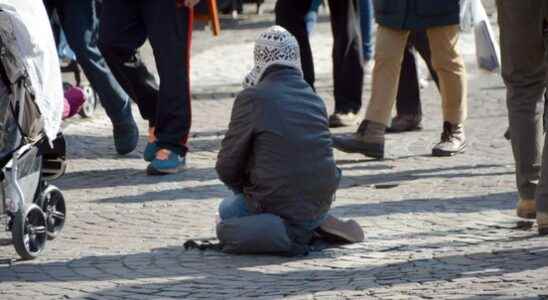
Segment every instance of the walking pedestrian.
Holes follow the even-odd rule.
[[[120,154],[127,154],[133,151],[138,144],[139,132],[131,111],[131,103],[129,98],[117,81],[110,70],[97,46],[97,41],[99,26],[98,16],[94,0],[43,0],[50,16],[54,11],[58,15],[69,46],[76,53],[76,58],[91,86],[97,93],[102,104],[113,126],[113,135],[116,151]]]
[[[497,0],[498,20],[500,27],[500,35],[502,70],[502,74],[507,90],[507,104],[509,115],[509,128],[513,153],[516,164],[516,179],[519,198],[517,206],[517,213],[519,217],[532,219],[536,217],[539,234],[544,235],[548,234],[548,153],[547,140],[544,134],[547,127],[545,121],[543,129],[543,112],[544,94],[546,90],[546,77],[548,73],[547,48],[546,41],[548,37],[548,2],[541,0],[517,1],[505,1]]]
[[[409,35],[412,30],[426,30],[432,53],[432,65],[439,77],[441,94],[442,94],[443,126],[440,142],[436,144],[432,150],[432,156],[451,156],[464,151],[466,146],[463,122],[466,117],[466,100],[467,84],[464,63],[458,49],[459,31],[459,0],[435,1],[411,0],[375,0],[374,4],[378,26],[376,37],[375,62],[372,79],[372,91],[365,118],[354,135],[347,137],[334,137],[334,146],[342,151],[352,153],[359,153],[376,158],[384,158],[384,152],[385,132],[397,94],[402,60]]]
[[[199,0],[156,1],[140,0],[110,0],[104,2],[101,20],[99,46],[115,76],[126,91],[136,102],[143,118],[148,120],[149,126],[148,142],[144,152],[144,159],[151,162],[146,170],[149,175],[157,175],[175,173],[184,168],[188,149],[186,145],[191,124],[191,114],[189,72],[189,65],[193,7]],[[154,77],[146,67],[140,58],[137,49],[142,46],[148,37],[159,73],[160,82],[159,87]]]
[[[361,99],[364,73],[362,46],[360,31],[358,0],[328,0],[330,10],[331,26],[334,40],[333,51],[333,68],[335,111],[329,118],[330,127],[346,126],[355,124],[362,103]],[[303,71],[305,80],[314,88],[315,77],[313,60],[305,18],[312,4],[312,0],[295,1],[291,0],[278,0],[275,7],[276,17],[276,24],[282,26],[295,36],[299,44]]]

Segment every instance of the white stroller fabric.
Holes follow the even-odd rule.
[[[0,8],[10,15],[10,24],[2,24],[2,26],[10,26],[14,28],[17,49],[24,59],[26,68],[30,79],[36,102],[41,114],[44,127],[44,132],[50,142],[55,139],[60,128],[62,118],[64,97],[62,87],[62,82],[58,57],[50,22],[42,0],[0,0]]]
[[[281,26],[272,26],[258,36],[255,42],[254,53],[254,66],[245,78],[243,84],[244,89],[255,85],[261,80],[263,74],[267,68],[273,65],[279,65],[292,67],[298,70],[302,76],[302,71],[300,57],[300,51],[298,43],[294,36]]]

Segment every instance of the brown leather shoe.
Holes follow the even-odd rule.
[[[420,115],[406,114],[399,114],[392,119],[390,127],[386,128],[386,133],[394,133],[422,130],[421,122],[422,118]]]
[[[548,235],[548,213],[544,212],[538,212],[536,215],[537,222],[539,235]]]
[[[384,159],[384,140],[385,126],[379,123],[363,120],[355,134],[344,136],[332,136],[333,143],[333,147],[341,151],[348,153],[359,153],[369,157],[380,159]]]
[[[344,112],[334,112],[329,118],[329,127],[333,128],[335,127],[339,127],[352,126],[357,124],[358,120],[358,116],[356,113],[350,112],[342,113]]]
[[[459,153],[463,153],[466,147],[465,136],[463,124],[452,124],[448,122],[444,122],[443,126],[443,130],[440,142],[433,147],[432,152],[432,156],[452,156]]]
[[[534,219],[536,216],[536,203],[534,199],[524,199],[520,198],[517,205],[516,212],[519,217],[527,219]]]
[[[325,232],[329,234],[337,237],[349,243],[363,242],[364,238],[364,233],[361,227],[355,220],[351,220],[343,221],[331,215],[328,215],[325,221],[320,225],[320,229]]]

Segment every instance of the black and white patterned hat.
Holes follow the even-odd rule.
[[[245,78],[243,84],[244,87],[250,87],[255,85],[260,81],[263,74],[267,68],[273,65],[281,65],[295,68],[302,74],[299,45],[294,36],[281,26],[272,26],[258,36],[255,42],[254,53],[254,66]]]

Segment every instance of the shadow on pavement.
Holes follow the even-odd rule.
[[[126,293],[129,298],[131,294],[138,294],[149,299],[162,297],[162,293],[170,293],[176,298],[193,297],[219,298],[283,296],[290,295],[301,295],[326,291],[361,290],[388,287],[396,287],[400,284],[416,283],[421,284],[438,282],[465,282],[486,280],[493,276],[519,276],[519,272],[537,270],[548,266],[548,247],[534,247],[451,255],[419,259],[396,260],[381,253],[364,253],[364,249],[342,249],[361,256],[362,262],[353,266],[349,264],[329,266],[329,262],[322,263],[321,258],[329,254],[321,253],[298,259],[292,259],[267,256],[230,256],[215,252],[201,253],[194,251],[185,252],[181,247],[166,247],[143,253],[124,255],[100,256],[90,256],[69,261],[61,265],[57,262],[40,264],[22,264],[9,267],[0,265],[0,274],[9,271],[14,276],[5,278],[6,282],[21,282],[31,280],[35,282],[46,282],[65,281],[69,282],[92,281],[99,287],[98,281],[121,282],[119,286],[92,292],[85,295],[91,297],[114,296]],[[292,261],[304,262],[306,267],[292,268]],[[127,280],[152,281],[151,283],[132,283]],[[503,281],[491,282],[491,286]],[[469,291],[470,295],[477,291]],[[378,260],[385,260],[382,264]]]
[[[495,210],[510,210],[515,208],[516,201],[517,197],[515,192],[505,192],[503,193],[497,193],[481,196],[477,196],[457,198],[410,199],[405,199],[397,201],[387,201],[375,203],[352,204],[336,206],[330,210],[334,215],[346,217],[371,217],[395,214],[434,213],[465,213]]]
[[[367,186],[385,183],[391,183],[432,178],[445,179],[466,178],[492,176],[498,176],[514,174],[513,169],[512,171],[496,172],[480,172],[479,169],[490,169],[500,167],[500,165],[472,165],[468,166],[458,166],[442,168],[420,169],[416,169],[397,172],[389,172],[380,174],[360,175],[350,175],[344,173],[345,169],[349,170],[364,169],[368,169],[368,166],[356,166],[349,168],[342,168],[343,172],[344,180],[341,184],[340,189],[348,188],[358,186]]]
[[[175,189],[169,189],[157,191],[146,192],[138,195],[118,196],[94,200],[97,203],[104,203],[125,204],[147,202],[155,201],[178,200],[184,201],[187,200],[222,199],[232,194],[223,184],[211,184],[209,185],[205,185]]]
[[[114,142],[112,136],[100,136],[78,135],[70,135],[66,136],[67,144],[67,155],[69,159],[114,159],[118,158],[133,159],[142,159],[142,152],[144,149],[146,142],[146,135],[141,135],[139,143],[135,151],[125,156],[117,155],[114,146]],[[219,150],[223,136],[222,134],[217,135],[214,133],[209,132],[208,135],[202,135],[198,132],[191,134],[188,144],[191,152],[214,152]],[[192,138],[195,134],[199,137]]]
[[[203,182],[217,179],[216,171],[212,168],[194,168],[190,167],[177,174],[162,176],[146,176],[145,170],[133,168],[94,170],[79,171],[67,173],[67,175],[55,181],[55,185],[64,190],[85,189],[125,186],[149,185],[161,182],[181,182],[190,180]]]

